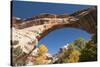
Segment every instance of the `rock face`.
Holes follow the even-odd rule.
[[[56,29],[67,27],[69,27],[81,29],[86,31],[91,34],[92,34],[96,33],[97,29],[97,7],[92,7],[90,8],[78,11],[72,14],[68,15],[61,15],[47,14],[43,14],[36,16],[32,16],[34,17],[23,20],[19,18],[13,17],[12,18],[12,27],[11,25],[12,33],[12,41],[11,39],[12,44],[12,48],[17,49],[15,48],[19,47],[21,48],[23,52],[28,53],[33,49],[35,45],[37,45],[39,40],[45,36],[50,32]]]
[[[27,29],[31,28],[31,30],[33,30],[35,26],[36,29],[35,29],[38,33],[39,31],[40,37],[40,39],[46,35],[50,32],[56,29],[62,28],[65,27],[71,27],[81,29],[86,31],[91,34],[92,34],[96,33],[97,25],[97,11],[96,7],[92,7],[90,8],[78,11],[70,15],[60,15],[46,14],[42,14],[38,16],[34,16],[31,18],[29,18],[25,20],[20,20],[13,18],[12,21],[12,25],[13,27],[18,29],[21,30],[26,29],[27,27]]]
[[[97,7],[93,7],[79,11],[76,12],[70,15],[78,18],[79,18],[78,24],[75,25],[79,26],[77,27],[84,30],[91,34],[92,34],[96,33],[97,29]]]

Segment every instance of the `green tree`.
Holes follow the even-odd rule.
[[[80,53],[79,50],[73,49],[69,55],[68,57],[68,61],[66,62],[73,63],[80,61],[79,60]]]
[[[94,35],[91,40],[87,42],[85,48],[81,50],[80,62],[92,61],[96,61],[97,59],[97,47],[96,43],[97,43],[96,39],[96,35]]]
[[[57,63],[67,63],[67,58],[69,54],[68,55],[68,51],[60,49],[61,50],[58,56],[59,59],[58,59]]]
[[[91,39],[93,39],[90,41],[94,42],[94,45],[95,43],[97,47],[97,34],[94,34]]]
[[[68,49],[66,50],[63,49],[61,52],[60,51],[58,63],[69,63],[78,62],[79,61],[79,57],[81,53],[79,52],[81,51],[77,50],[74,44],[75,43],[72,43],[68,45]]]
[[[80,38],[79,38],[74,41],[74,45],[79,49],[80,49],[80,50],[85,48],[86,42],[81,36]]]
[[[80,59],[81,62],[88,61],[96,61],[97,59],[97,49],[95,45],[93,43],[89,42],[88,42],[85,48],[81,50],[81,54]]]

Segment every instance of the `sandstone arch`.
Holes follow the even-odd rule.
[[[44,32],[39,35],[41,35],[40,39],[46,35],[50,32],[56,29],[62,28],[65,27],[69,27],[76,28],[84,30],[89,33],[91,34],[95,34],[97,31],[97,12],[96,7],[92,7],[92,8],[85,9],[81,11],[76,12],[70,15],[71,16],[68,21],[70,22],[66,24],[62,24],[54,25],[50,28],[46,30],[42,31]]]
[[[13,18],[13,22],[12,22],[14,27],[20,29],[24,30],[22,29],[26,28],[33,27],[33,28],[41,25],[40,29],[42,29],[40,33],[38,28],[36,31],[39,32],[40,37],[38,38],[40,39],[45,36],[50,32],[56,29],[62,28],[65,27],[71,27],[81,29],[86,31],[91,34],[92,34],[96,33],[97,29],[97,7],[92,7],[90,8],[78,11],[69,15],[61,15],[47,14],[42,14],[38,16],[34,16],[31,18],[29,18],[25,20],[22,20],[18,19],[20,20],[16,19],[16,21],[14,16]]]

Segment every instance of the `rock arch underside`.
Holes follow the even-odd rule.
[[[84,9],[73,13],[69,15],[64,14],[62,15],[46,14],[41,14],[37,16],[33,16],[32,18],[22,19],[16,17],[12,17],[12,25],[11,27],[12,31],[12,35],[11,42],[12,40],[12,45],[15,44],[17,44],[11,47],[14,48],[18,48],[16,47],[21,46],[22,50],[27,53],[31,53],[29,52],[32,51],[32,50],[34,46],[33,47],[34,43],[36,45],[39,40],[45,36],[50,32],[56,29],[62,28],[65,27],[69,27],[76,28],[84,30],[89,33],[91,34],[95,34],[97,31],[97,7],[89,7],[91,8]]]

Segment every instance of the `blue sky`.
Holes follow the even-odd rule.
[[[23,19],[31,17],[35,15],[38,15],[42,13],[45,13],[58,14],[56,15],[61,14],[70,14],[76,11],[86,8],[90,7],[92,6],[86,5],[81,5],[65,4],[59,4],[55,3],[57,4],[52,3],[48,3],[34,2],[17,1],[13,1],[12,14],[14,16],[19,17]],[[57,52],[60,47],[62,47],[68,43],[74,42],[73,41],[77,38],[82,37],[87,40],[89,40],[91,36],[91,35],[84,31],[79,29],[71,28],[61,28],[63,29],[59,29],[54,31],[50,33],[39,41],[39,44],[45,44],[49,51],[49,53],[53,54]]]
[[[91,36],[91,35],[84,31],[79,29],[71,28],[63,28],[61,29],[60,29],[53,31],[46,36],[42,39],[41,39],[39,43],[41,44],[45,44],[48,49],[49,47],[49,52],[53,54],[57,52],[61,46],[62,48],[63,46],[72,42],[76,39],[80,37],[84,38],[85,40],[89,40]]]

